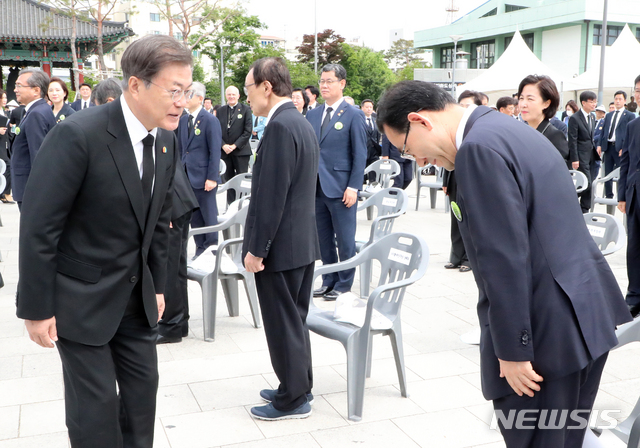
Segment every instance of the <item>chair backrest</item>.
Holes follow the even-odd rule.
[[[376,182],[384,188],[390,187],[392,178],[396,176],[400,173],[400,166],[396,161],[389,159],[381,159],[374,162],[364,169],[365,175],[371,172],[375,172],[376,176]]]
[[[436,177],[433,183],[442,186],[445,169],[442,167],[436,167]],[[434,165],[429,164],[424,167],[421,167],[416,164],[416,177],[417,177],[416,181],[418,188],[424,175],[422,173],[425,168],[433,166]]]
[[[412,234],[402,233],[392,233],[381,238],[365,248],[357,255],[369,260],[377,260],[380,264],[380,275],[377,287],[394,282],[410,279],[412,284],[425,274],[429,259],[429,249],[423,238]],[[375,309],[382,314],[392,320],[398,315],[407,285],[401,288],[384,292],[376,302]],[[375,294],[376,290],[371,293]]]
[[[568,170],[571,176],[574,184],[576,188],[576,192],[579,193],[583,191],[587,188],[588,184],[588,180],[585,174],[579,171],[575,170]]]
[[[606,203],[617,204],[617,186],[620,176],[620,166],[609,173],[607,176],[593,180],[592,185],[592,201],[595,201],[595,203]],[[604,183],[608,181],[611,181],[616,184],[615,186],[612,186],[613,198],[605,198],[597,196],[597,185],[600,183]]]
[[[358,210],[364,210],[373,206],[376,210],[376,215],[371,227],[370,238],[368,244],[392,232],[394,222],[395,218],[405,213],[408,205],[408,196],[405,190],[397,188],[388,188],[377,192],[363,202],[358,208]]]
[[[1,193],[5,190],[6,186],[7,180],[4,174],[6,171],[6,163],[4,160],[0,159],[0,193]]]
[[[235,176],[224,184],[218,188],[217,195],[230,189],[235,191],[235,198],[238,199],[242,198],[251,194],[251,185],[252,173],[242,173]]]
[[[219,175],[222,176],[226,171],[226,165],[225,161],[221,159],[219,162]]]
[[[599,248],[604,255],[608,255],[622,248],[626,236],[624,226],[621,220],[617,216],[600,213],[586,213],[583,216],[589,232]]]

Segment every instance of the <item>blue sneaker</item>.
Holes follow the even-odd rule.
[[[260,391],[260,396],[265,402],[270,403],[272,402],[277,392],[277,390],[271,389],[264,389]],[[314,397],[312,393],[307,393],[306,395],[308,403],[313,406],[314,401]]]
[[[312,412],[311,406],[308,402],[302,403],[302,405],[295,409],[290,411],[280,411],[274,408],[272,403],[265,405],[251,408],[251,413],[253,417],[262,420],[273,421],[289,419],[301,419],[309,417]]]

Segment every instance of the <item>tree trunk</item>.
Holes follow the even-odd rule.
[[[103,0],[99,0],[97,8],[97,43],[99,70],[100,70],[99,79],[104,79],[108,76],[106,74],[107,68],[104,60],[103,37],[103,24],[104,18],[101,13]]]
[[[170,0],[166,0],[166,12],[169,28],[169,35],[174,38],[173,25],[173,20],[171,12],[171,7]]]

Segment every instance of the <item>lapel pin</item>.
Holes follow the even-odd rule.
[[[457,204],[456,202],[452,201],[450,203],[452,211],[454,215],[459,222],[462,222],[462,216],[460,208]]]
[[[340,122],[336,122],[334,126],[336,130],[341,130],[343,128],[343,124]]]
[[[19,135],[21,131],[20,128],[21,127],[15,127],[15,135]]]
[[[167,149],[165,145],[162,150],[163,153],[167,153]]]
[[[237,118],[240,119],[242,118],[242,114],[238,114]]]

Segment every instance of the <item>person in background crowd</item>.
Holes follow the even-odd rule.
[[[513,117],[515,109],[515,100],[511,97],[506,96],[498,99],[496,103],[496,108],[499,112],[507,115]]]
[[[561,119],[567,126],[569,121],[569,117],[578,112],[579,108],[577,104],[574,100],[570,100],[566,103],[565,108],[565,110],[562,115]]]
[[[213,115],[215,115],[217,117],[218,110],[222,107],[221,106],[220,104],[217,104],[213,106],[212,111]]]
[[[71,108],[77,111],[86,109],[90,107],[94,107],[96,105],[91,100],[92,89],[90,85],[86,83],[82,83],[79,88],[80,98],[76,97],[76,100],[71,104]]]
[[[601,139],[604,126],[604,119],[606,115],[606,110],[604,105],[599,105],[601,106],[596,107],[595,114],[597,120],[596,125],[594,132],[594,144],[598,146]]]
[[[630,99],[629,103],[626,106],[627,110],[635,114],[637,110],[637,104],[635,101],[634,96],[631,96]]]
[[[366,167],[378,160],[381,155],[381,148],[380,141],[381,135],[375,122],[373,101],[369,99],[365,99],[361,104],[361,109],[365,115],[367,135],[367,154]],[[370,172],[368,177],[370,182],[375,180],[375,172]]]
[[[119,82],[113,78],[109,78],[102,81],[93,89],[92,96],[92,100],[97,106],[109,103],[119,98],[122,93],[122,89]]]
[[[609,112],[612,112],[616,110],[615,105],[615,103],[614,102],[610,102],[609,105]]]
[[[6,168],[4,175],[6,182],[5,188],[0,195],[0,202],[11,204],[15,203],[10,196],[11,186],[10,155],[11,142],[10,137],[10,129],[9,131],[10,121],[6,109],[7,98],[5,90],[0,89],[0,158],[6,163]]]
[[[484,93],[483,92],[479,92],[480,95],[482,100],[482,105],[488,105],[489,101],[489,97]]]
[[[47,95],[52,104],[52,108],[53,114],[57,123],[67,118],[75,112],[66,102],[69,92],[65,82],[61,78],[53,77],[50,81]]]
[[[355,105],[355,100],[350,96],[344,96],[344,101],[348,104],[355,107],[358,107],[356,106]]]
[[[291,97],[294,105],[299,112],[305,117],[308,110],[309,99],[306,93],[303,89],[299,88],[294,88]]]
[[[257,116],[253,116],[253,121],[252,140],[257,141],[261,140],[267,121],[266,117]]]
[[[309,99],[308,111],[309,110],[314,109],[320,105],[317,101],[320,95],[320,91],[319,91],[317,86],[309,85],[305,87],[305,91]]]
[[[210,113],[213,113],[213,107],[211,98],[205,98],[203,105],[204,110]]]
[[[519,104],[522,116],[525,121],[528,125],[544,135],[556,148],[562,157],[564,163],[567,167],[570,165],[569,158],[569,149],[567,141],[561,131],[554,127],[549,120],[554,117],[558,107],[560,98],[554,81],[549,77],[542,75],[529,75],[522,80],[519,86],[518,94],[520,99]]]

